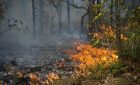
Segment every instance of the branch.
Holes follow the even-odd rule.
[[[68,2],[64,0],[65,3],[69,3],[69,5],[75,8],[87,10],[87,8],[83,6],[77,6],[76,4]]]
[[[81,28],[84,32],[85,31],[84,24],[84,20],[87,15],[88,15],[88,10],[81,18]]]

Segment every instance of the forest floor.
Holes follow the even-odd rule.
[[[131,65],[127,63],[129,62],[127,61],[124,63],[124,62],[122,63],[125,64],[125,65],[122,70],[114,74],[109,73],[101,75],[101,76],[105,78],[97,79],[96,79],[90,76],[84,77],[80,77],[76,79],[69,77],[71,78],[67,78],[62,80],[58,80],[54,85],[140,85],[140,68],[139,64],[134,63],[132,64],[131,62]]]
[[[109,73],[108,73],[104,75],[100,75],[105,78],[97,79],[92,78],[94,77],[88,76],[83,76],[75,78],[73,77],[72,76],[74,72],[74,68],[71,61],[69,59],[65,59],[65,65],[63,62],[64,61],[63,59],[53,63],[51,63],[47,65],[42,66],[30,67],[22,68],[22,69],[17,66],[7,65],[5,65],[3,71],[0,72],[0,85],[8,85],[6,84],[13,85],[46,85],[50,84],[48,85],[140,85],[140,69],[137,65],[125,63],[126,64],[124,68],[123,66],[123,70],[113,75]],[[32,82],[34,82],[34,84],[29,84]],[[64,64],[64,66],[60,66],[63,65]],[[45,82],[48,82],[48,84],[47,83]],[[35,84],[36,83],[38,84]]]
[[[123,65],[119,71],[113,74],[106,71],[105,73],[102,73],[98,76],[102,76],[99,79],[92,76],[85,76],[73,77],[75,69],[73,61],[70,60],[63,51],[55,51],[56,53],[55,52],[54,54],[54,49],[49,50],[51,51],[48,53],[37,54],[37,56],[44,55],[50,55],[48,56],[44,56],[48,59],[42,58],[45,60],[51,61],[48,63],[46,63],[42,65],[25,67],[19,66],[17,65],[15,61],[11,61],[11,63],[3,65],[0,65],[0,85],[40,85],[140,85],[140,67],[139,63],[133,63],[129,62],[129,60],[122,59],[122,61],[120,60]],[[41,52],[38,50],[46,50],[41,48],[40,49],[34,48],[33,50],[29,49],[26,51],[36,53]],[[61,56],[57,59],[52,59],[55,58],[54,55],[58,55]],[[7,54],[9,54],[11,53],[4,53],[3,56]],[[1,56],[3,52],[4,51],[1,51]],[[23,51],[21,52],[25,52],[25,53],[27,52]],[[14,56],[14,54],[11,54],[12,55]],[[55,54],[58,53],[60,54]],[[53,56],[52,58],[50,57]],[[58,50],[60,50],[59,48]],[[63,58],[62,56],[63,55]],[[49,57],[51,58],[48,58]]]

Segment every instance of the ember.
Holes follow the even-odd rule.
[[[48,82],[49,82],[53,83],[54,80],[58,80],[59,78],[60,77],[56,74],[52,72],[53,73],[49,73],[49,74],[45,76],[48,78]]]
[[[40,85],[44,84],[42,85],[46,84],[45,85],[47,84],[48,85],[54,82],[54,81],[59,79],[59,76],[56,74],[52,72],[47,74],[46,75],[45,77],[47,78],[41,79],[39,77],[32,73],[29,74],[30,79],[30,83],[31,85],[35,85],[42,84]]]

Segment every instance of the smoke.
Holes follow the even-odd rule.
[[[49,48],[47,47],[58,48],[68,48],[72,46],[73,42],[77,41],[75,40],[80,40],[84,41],[88,39],[87,38],[86,34],[81,32],[81,23],[80,25],[82,14],[83,16],[86,12],[86,10],[81,9],[70,6],[70,15],[69,13],[70,23],[70,29],[69,27],[68,14],[69,12],[67,12],[67,3],[65,2],[59,2],[58,0],[54,0],[54,3],[50,3],[50,1],[48,0],[35,0],[34,6],[32,3],[32,0],[5,0],[5,3],[7,3],[8,9],[6,9],[5,18],[5,20],[3,20],[0,26],[5,30],[11,28],[11,29],[7,31],[1,36],[0,35],[0,40],[1,48],[12,48],[11,50],[14,48],[19,47],[18,49],[22,47],[26,48],[26,53],[25,51],[21,52],[23,53],[19,52],[20,53],[25,55],[29,57],[23,57],[22,61],[20,59],[18,60],[22,62],[27,60],[33,60],[27,58],[33,58],[29,50],[31,50],[32,46],[44,47]],[[76,4],[79,6],[83,5],[86,2],[76,1],[78,0],[73,0],[74,2],[74,4]],[[58,12],[61,12],[60,15],[58,15]],[[0,49],[1,52],[4,49]],[[21,56],[19,56],[17,57],[21,58]],[[60,29],[60,25],[61,23],[61,27]],[[60,9],[61,7],[61,11]],[[11,27],[12,25],[12,29]]]

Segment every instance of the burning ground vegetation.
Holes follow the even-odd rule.
[[[77,50],[68,50],[67,53],[68,54],[70,55],[70,59],[75,63],[75,68],[76,66],[75,71],[77,76],[83,75],[83,73],[88,73],[86,72],[88,68],[92,67],[96,67],[98,65],[103,65],[105,67],[110,67],[108,66],[117,61],[118,57],[116,54],[116,51],[110,49],[102,48],[98,48],[94,47],[88,43],[80,44],[82,43],[77,43],[76,47],[74,48]]]
[[[116,51],[106,48],[98,48],[94,47],[88,43],[76,43],[73,49],[66,50],[65,54],[69,56],[69,58],[62,59],[52,63],[50,63],[46,65],[33,67],[29,67],[21,68],[17,66],[11,66],[9,65],[5,66],[5,72],[0,72],[0,85],[117,85],[119,84],[114,84],[114,82],[118,81],[118,80],[107,73],[108,72],[103,70],[110,68],[112,65],[118,61],[118,56],[116,55]],[[117,69],[122,66],[119,65],[121,64],[114,64],[116,65],[115,70],[112,68],[110,71],[115,74]],[[97,80],[100,80],[100,82],[97,82]]]

